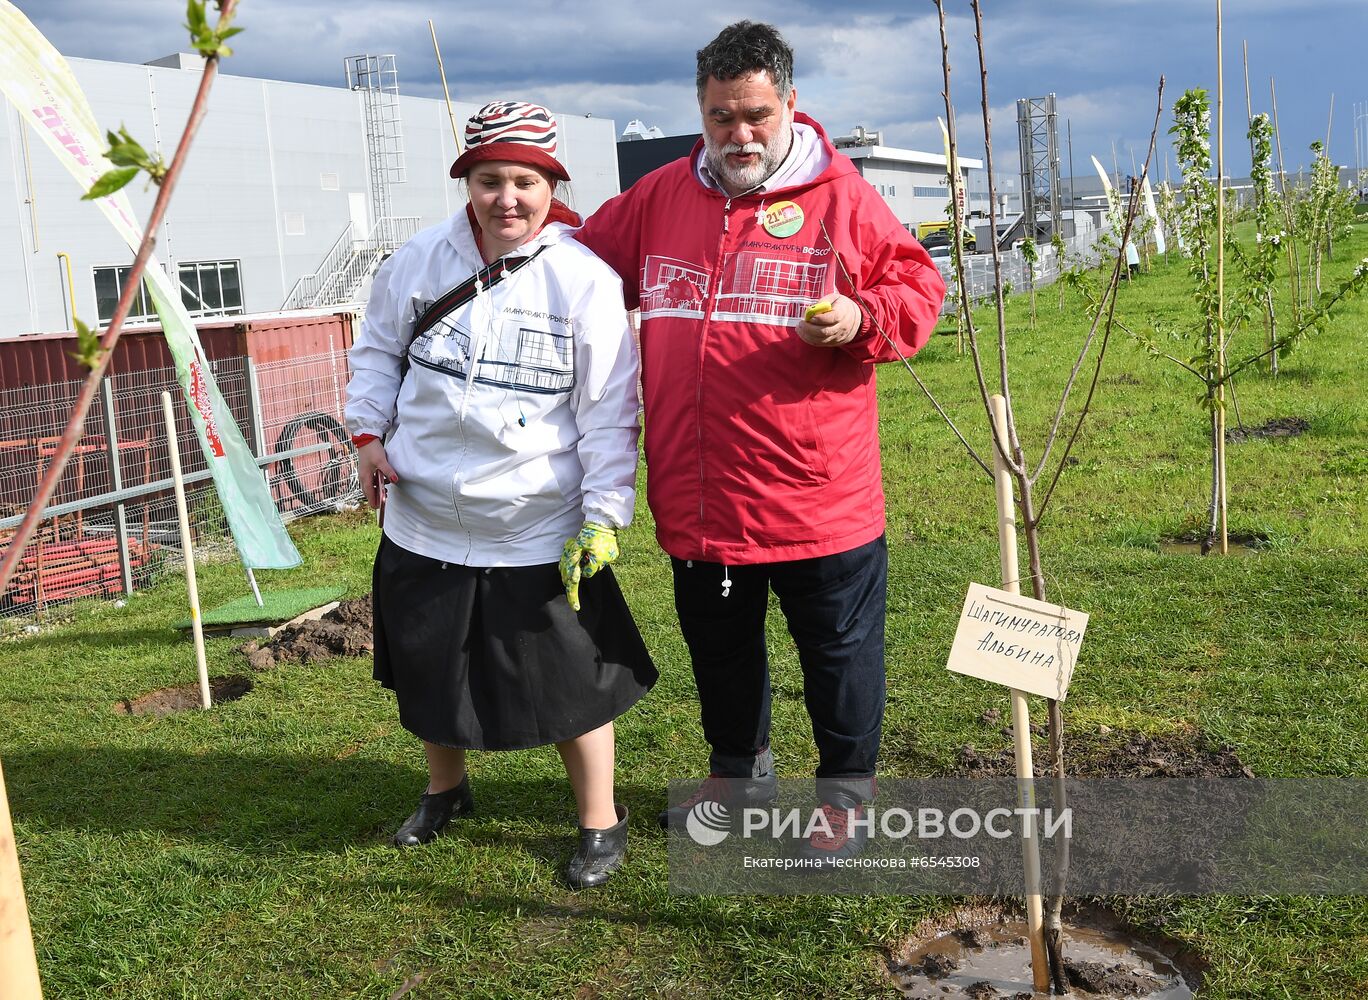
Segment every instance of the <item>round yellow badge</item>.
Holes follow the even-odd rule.
[[[799,231],[803,224],[804,214],[800,206],[792,201],[782,201],[765,208],[762,223],[763,227],[770,235],[780,238],[786,238]]]

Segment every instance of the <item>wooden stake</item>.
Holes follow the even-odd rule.
[[[433,22],[430,18],[428,22],[444,92],[445,100],[456,149],[457,156],[461,156],[462,150],[460,137],[447,85],[442,59]]]
[[[993,448],[995,489],[997,502],[1002,589],[1011,593],[1020,593],[1016,529],[1016,512],[1011,475],[1002,454],[1009,446],[1006,399],[1000,394],[993,394],[990,401],[995,436],[1002,446]],[[1028,930],[1033,986],[1038,993],[1050,990],[1049,966],[1044,939],[1039,847],[1034,818],[1026,825],[1027,835],[1023,840],[1023,856]],[[1018,805],[1024,809],[1035,809],[1034,774],[1027,694],[1013,688],[1010,693],[1013,724],[1015,757],[1018,783]]]
[[[0,770],[0,996],[8,1000],[41,1000],[40,980],[3,775]]]
[[[202,706],[203,710],[212,707],[195,570],[191,535],[180,460],[177,432],[170,391],[164,391],[161,395],[162,406],[167,435],[168,450],[173,481],[182,548],[185,564],[185,572]]]
[[[1224,307],[1224,163],[1223,149],[1224,135],[1223,110],[1224,93],[1223,72],[1223,28],[1221,0],[1216,0],[1217,94],[1217,142],[1216,161],[1217,183],[1217,378],[1222,379],[1225,373],[1225,350],[1226,342],[1223,311]],[[1228,554],[1227,487],[1225,452],[1225,415],[1224,411],[1225,389],[1223,381],[1217,388],[1217,438],[1216,442],[1219,512],[1220,549],[1222,555]]]
[[[1248,127],[1252,127],[1253,112],[1248,67],[1248,42],[1244,39],[1242,52],[1244,81],[1246,101]],[[1255,153],[1254,140],[1251,134],[1249,139],[1252,168]]]

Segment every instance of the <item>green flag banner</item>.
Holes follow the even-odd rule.
[[[290,568],[302,561],[280,518],[265,481],[210,372],[193,323],[174,285],[153,257],[143,276],[161,323],[197,433],[242,561],[250,568]],[[64,58],[9,0],[0,0],[0,88],[85,191],[113,165],[102,154],[102,133],[90,107]],[[94,201],[135,253],[143,238],[123,190]]]

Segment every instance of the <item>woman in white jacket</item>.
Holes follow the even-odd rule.
[[[352,348],[346,412],[368,501],[381,510],[383,534],[374,569],[375,678],[396,692],[401,723],[423,741],[429,768],[428,788],[393,840],[399,847],[425,844],[474,807],[464,760],[466,749],[514,749],[555,744],[578,802],[579,844],[563,875],[575,889],[603,883],[625,853],[627,810],[613,798],[614,719],[643,696],[657,676],[608,564],[617,557],[616,531],[632,520],[637,453],[637,357],[616,274],[571,237],[575,215],[553,197],[555,183],[570,180],[557,155],[555,118],[536,105],[498,101],[483,108],[466,124],[466,149],[450,170],[468,186],[468,209],[410,239],[377,272],[360,335]]]

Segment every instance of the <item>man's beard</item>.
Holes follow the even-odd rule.
[[[729,143],[718,146],[705,129],[704,136],[706,160],[710,170],[724,182],[724,186],[732,188],[738,193],[750,190],[771,176],[779,167],[788,153],[792,134],[792,122],[786,117],[780,128],[776,129],[767,146],[757,142],[740,145]],[[731,153],[759,153],[758,159],[750,165],[735,165],[726,158]]]

